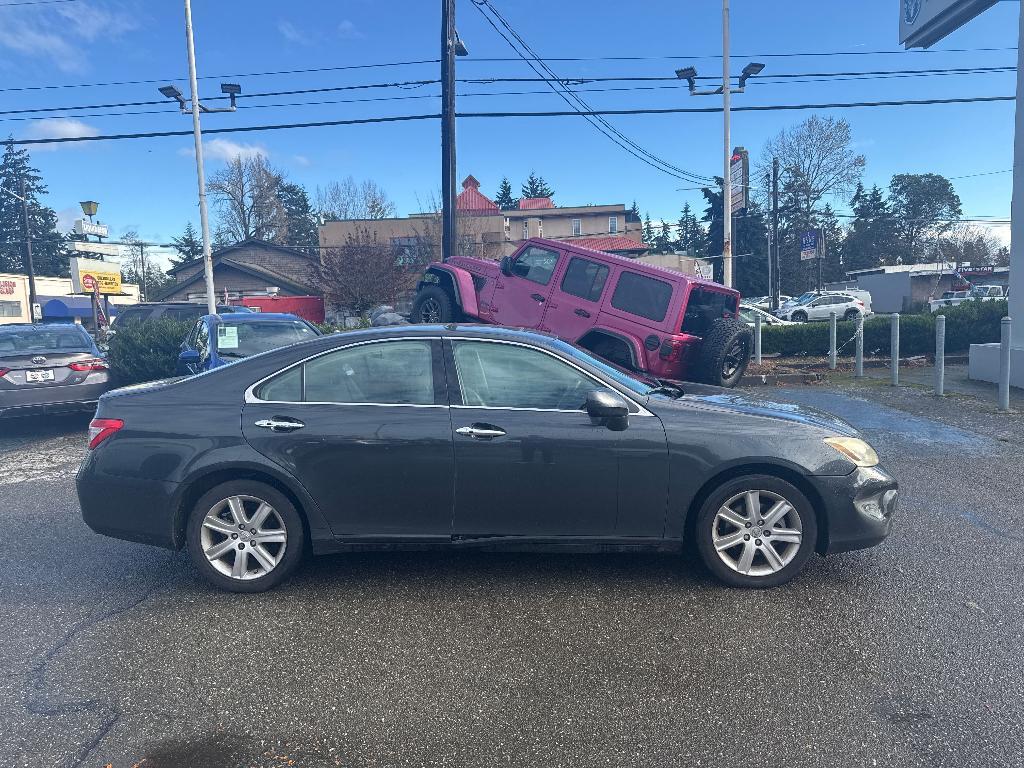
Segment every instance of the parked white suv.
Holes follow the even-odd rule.
[[[832,293],[821,295],[813,295],[800,303],[778,310],[775,316],[795,322],[803,322],[829,319],[831,313],[835,313],[838,320],[854,320],[859,316],[867,316],[871,313],[862,300],[852,295],[839,293]]]

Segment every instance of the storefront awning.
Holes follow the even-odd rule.
[[[92,308],[91,299],[86,296],[39,296],[37,300],[41,306],[43,319],[58,319],[91,318],[92,314]],[[110,316],[117,315],[116,305],[110,304]]]

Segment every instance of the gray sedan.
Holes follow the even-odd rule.
[[[108,365],[89,334],[80,325],[32,324],[0,325],[0,417],[38,412],[92,410],[100,396],[110,388]]]

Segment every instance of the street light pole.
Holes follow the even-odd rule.
[[[731,117],[730,113],[731,101],[730,56],[730,15],[729,0],[723,0],[723,80],[722,84],[724,128],[724,163],[723,186],[723,284],[728,287],[733,287],[732,220],[732,197],[731,164],[732,153],[731,138]]]
[[[441,253],[442,261],[447,261],[453,253],[456,239],[455,184],[456,162],[455,151],[455,71],[454,26],[455,0],[442,0],[441,48],[442,116],[441,134],[442,148],[441,171],[442,193],[442,234]]]
[[[191,10],[191,0],[185,0],[185,21],[191,100],[191,111],[193,123],[201,229],[202,233],[205,282],[208,314],[216,314],[216,299],[213,275],[212,252],[205,181],[202,139],[200,123],[200,108],[196,68]]]

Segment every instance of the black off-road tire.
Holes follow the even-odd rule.
[[[278,585],[290,576],[299,565],[304,555],[306,534],[303,519],[289,499],[274,487],[255,480],[244,479],[226,482],[214,487],[200,498],[191,512],[186,529],[186,544],[191,558],[203,577],[213,585],[228,591],[250,593],[262,592]],[[276,518],[274,526],[280,525],[286,534],[283,553],[274,567],[264,575],[254,578],[235,578],[218,570],[204,554],[202,535],[206,515],[232,497],[248,497],[250,511],[262,501],[270,505]],[[232,548],[243,542],[241,536],[232,540]],[[215,536],[218,540],[225,535],[218,532]]]
[[[733,318],[723,318],[714,321],[710,329],[703,338],[695,366],[696,380],[702,382],[723,387],[734,387],[742,378],[749,362],[753,345],[753,336],[748,326],[741,321]]]
[[[729,586],[743,588],[769,588],[781,585],[791,580],[800,572],[815,549],[817,540],[817,521],[815,511],[808,499],[798,488],[776,476],[759,474],[742,476],[727,481],[709,495],[698,514],[692,530],[697,550],[704,564],[715,577]],[[760,540],[755,534],[757,519],[749,530],[718,520],[719,512],[727,501],[751,491],[766,495],[774,494],[788,502],[795,515],[784,518],[783,527],[793,530],[793,520],[798,520],[802,539],[799,544],[782,544],[776,553],[793,549],[791,559],[780,569],[770,573],[766,567],[768,561],[762,549],[773,541],[760,530]],[[757,554],[752,562],[761,575],[750,575],[739,572],[727,563],[727,559],[737,562],[741,557],[742,549],[751,545]],[[715,545],[716,526],[723,528],[718,535],[733,532],[749,536],[749,541],[739,541],[735,547],[725,551],[726,558],[722,557]],[[767,499],[763,502],[762,515],[768,512],[774,499]],[[733,506],[746,507],[740,502]]]
[[[456,322],[459,318],[459,314],[451,297],[445,289],[437,285],[427,285],[420,289],[415,298],[411,313],[411,321],[416,324],[429,323],[447,323]]]
[[[861,313],[855,309],[851,309],[846,312],[844,316],[844,320],[849,321],[856,321]]]

